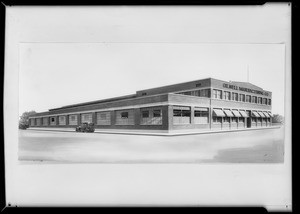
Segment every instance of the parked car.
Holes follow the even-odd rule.
[[[76,132],[93,132],[95,131],[94,124],[95,123],[90,123],[84,122],[86,123],[83,123],[77,127],[76,128]]]

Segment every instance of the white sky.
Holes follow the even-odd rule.
[[[39,112],[66,105],[130,94],[134,94],[138,90],[195,80],[210,77],[227,81],[247,81],[247,64],[250,71],[250,82],[273,93],[273,113],[284,115],[284,88],[285,44],[214,44],[192,43],[22,43],[20,47],[19,104],[19,114],[31,110]]]

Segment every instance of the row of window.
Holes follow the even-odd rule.
[[[221,90],[213,89],[213,98],[218,99],[232,100],[236,101],[252,103],[267,105],[271,105],[271,99],[248,95],[235,93],[235,92],[224,91],[224,92]]]
[[[219,89],[213,89],[213,95],[212,97],[216,99],[221,99],[238,101],[243,102],[253,103],[267,105],[271,105],[271,99],[254,96],[242,94],[239,94],[234,92],[218,90]],[[191,96],[205,97],[210,98],[211,96],[211,89],[200,89],[202,90],[197,90],[181,92],[177,93],[178,94],[186,95]]]
[[[174,125],[179,124],[190,124],[191,122],[191,108],[189,107],[178,106],[174,106],[173,109],[173,123]],[[194,124],[205,124],[209,123],[209,113],[208,108],[195,107],[194,110],[193,115],[194,113]]]
[[[140,125],[162,125],[162,109],[157,109],[150,108],[141,111],[141,116]],[[135,121],[134,120],[134,110],[132,109],[130,110],[116,111],[115,125],[134,125]],[[32,126],[36,125],[38,126],[45,125],[43,126],[52,125],[56,125],[57,121],[57,117],[52,116],[48,118],[48,117],[32,119],[30,125]],[[111,112],[96,112],[96,125],[111,125]],[[93,121],[92,117],[92,113],[81,114],[81,123],[92,123]],[[69,115],[68,120],[68,125],[78,125],[78,115]],[[66,125],[67,116],[63,115],[64,116],[58,116],[58,125]]]

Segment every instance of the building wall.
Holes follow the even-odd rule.
[[[137,92],[137,98],[132,98],[104,103],[91,104],[55,109],[47,112],[37,113],[34,117],[30,119],[30,126],[53,127],[70,127],[74,128],[86,120],[85,114],[89,114],[88,122],[94,122],[95,128],[104,129],[139,129],[166,130],[197,129],[205,130],[214,129],[238,129],[247,127],[247,121],[244,123],[231,121],[228,123],[222,121],[220,124],[213,122],[212,117],[213,108],[228,109],[234,109],[250,111],[256,110],[271,111],[272,106],[268,105],[220,99],[208,98],[171,93],[167,94],[159,94],[170,92],[193,89],[206,88],[219,88],[219,89],[247,95],[264,97],[265,96],[246,92],[233,90],[223,87],[223,84],[228,82],[212,79],[206,79],[152,89]],[[191,115],[187,123],[183,124],[176,124],[175,121],[179,119],[173,117],[173,110],[179,106],[189,107]],[[141,111],[149,109],[151,111],[154,109],[160,109],[162,113],[161,118],[147,118],[152,121],[148,123],[141,116]],[[199,116],[195,120],[194,113],[196,107],[204,108],[208,108],[208,122],[203,124],[199,124]],[[106,122],[98,124],[99,120],[98,116],[102,113],[105,112],[108,116],[110,120],[106,120]],[[130,123],[120,118],[121,111],[128,110]],[[270,126],[271,122],[255,123],[251,123],[251,127],[263,127]],[[248,85],[246,86],[257,90],[263,90],[255,86]],[[72,123],[69,119],[75,116],[77,118]],[[271,98],[272,95],[270,91],[266,97]],[[187,121],[185,117],[181,121]],[[146,96],[142,95],[146,92]]]

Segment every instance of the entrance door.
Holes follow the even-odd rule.
[[[251,128],[251,111],[246,111],[247,115],[248,115],[247,120],[247,128]]]
[[[247,117],[247,128],[251,128],[251,118],[249,117]]]

